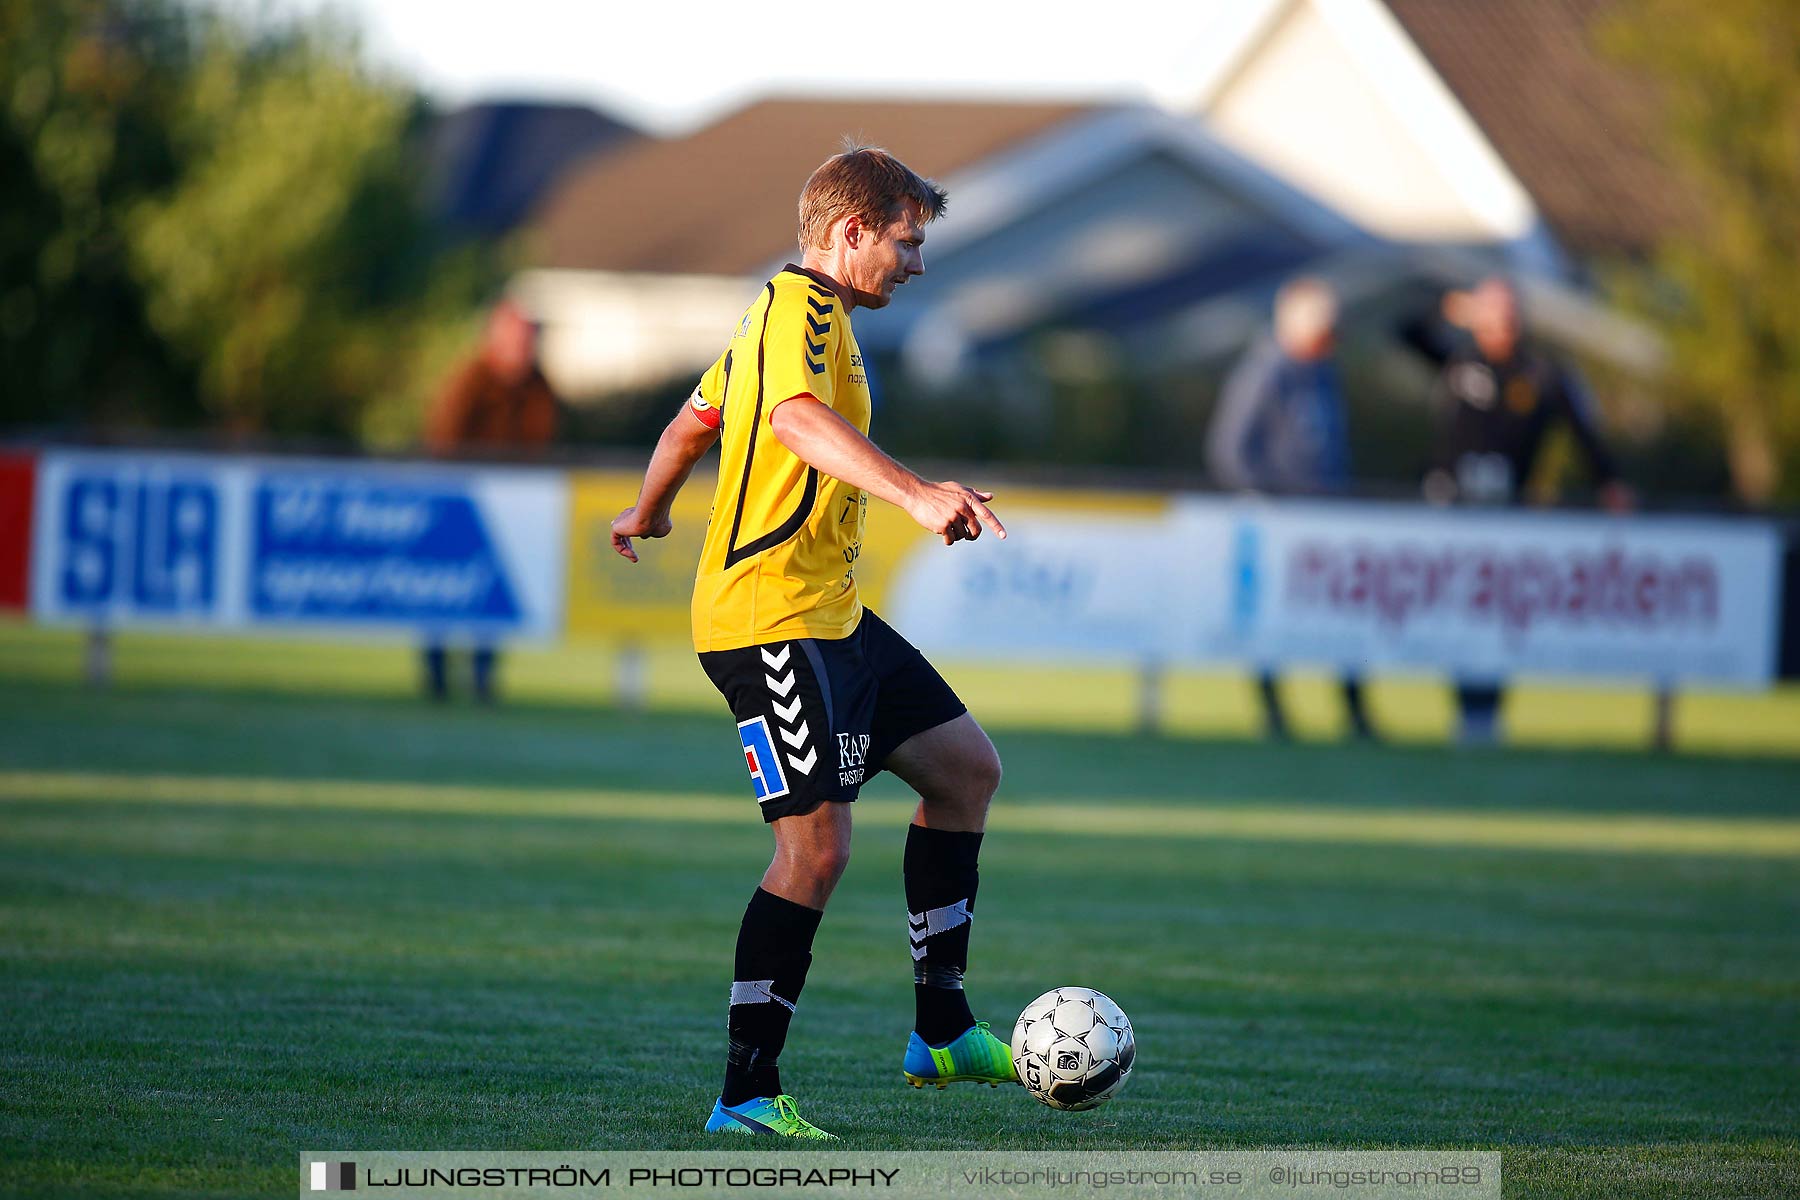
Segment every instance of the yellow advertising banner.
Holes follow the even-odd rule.
[[[579,471],[571,473],[567,614],[567,631],[572,637],[651,642],[689,640],[689,607],[694,575],[710,512],[716,477],[705,467],[697,470],[677,499],[672,512],[673,530],[666,539],[637,543],[641,561],[634,566],[611,548],[611,520],[635,500],[642,475],[628,471]],[[881,612],[886,587],[911,555],[934,551],[957,553],[915,525],[903,511],[879,501],[870,501],[863,550],[855,571],[864,604]],[[1032,488],[998,488],[994,508],[1004,523],[1010,514],[1030,511],[1077,512],[1089,518],[1155,516],[1168,510],[1167,496]]]
[[[637,542],[640,561],[634,565],[611,548],[611,520],[636,500],[642,473],[626,471],[577,471],[570,474],[570,509],[566,625],[569,636],[626,640],[687,640],[690,635],[689,607],[694,577],[710,513],[716,477],[698,469],[678,496],[672,511],[673,530],[666,539]]]

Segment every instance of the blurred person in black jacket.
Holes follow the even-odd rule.
[[[1569,426],[1594,478],[1603,508],[1618,513],[1633,507],[1633,495],[1621,481],[1594,419],[1592,399],[1578,375],[1523,337],[1518,292],[1507,279],[1490,276],[1469,292],[1448,292],[1437,313],[1407,325],[1402,338],[1439,368],[1430,399],[1438,425],[1431,465],[1424,482],[1426,500],[1440,505],[1513,506],[1523,503],[1527,483],[1548,433],[1560,422]],[[1469,744],[1494,741],[1502,690],[1498,681],[1458,679],[1461,739]]]
[[[1345,403],[1334,362],[1338,301],[1330,286],[1317,278],[1303,277],[1288,281],[1275,296],[1273,331],[1252,345],[1229,374],[1208,432],[1206,452],[1209,471],[1220,487],[1273,495],[1323,495],[1347,493],[1350,485],[1350,464]],[[1269,735],[1285,739],[1288,729],[1273,670],[1265,665],[1259,670],[1258,683]],[[1363,740],[1373,738],[1358,675],[1345,673],[1341,686],[1352,733]]]

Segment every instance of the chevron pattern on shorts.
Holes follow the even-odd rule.
[[[792,645],[784,645],[777,654],[766,647],[758,648],[765,668],[765,682],[773,696],[772,702],[778,738],[789,748],[784,756],[791,767],[803,775],[809,775],[818,760],[817,748],[811,744],[809,723],[800,718],[801,698],[796,689],[797,679],[790,661]]]

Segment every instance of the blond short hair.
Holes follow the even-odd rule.
[[[799,242],[801,249],[829,249],[831,226],[844,217],[855,215],[879,231],[900,217],[904,204],[916,205],[922,221],[929,222],[942,214],[948,201],[945,190],[918,174],[880,147],[860,145],[847,137],[843,151],[826,160],[810,176],[799,198]]]
[[[1284,285],[1277,294],[1274,306],[1275,325],[1277,340],[1284,345],[1314,340],[1335,328],[1338,318],[1338,302],[1334,290],[1323,280],[1311,276],[1297,278]]]

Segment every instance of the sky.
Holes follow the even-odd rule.
[[[758,0],[511,0],[474,4],[427,0],[213,0],[229,12],[283,16],[333,12],[361,31],[374,60],[407,76],[446,104],[501,97],[584,101],[657,134],[677,133],[696,127],[757,96],[773,92],[1148,99],[1172,94],[1233,0],[1189,0],[1184,4],[1115,0],[1103,5],[1005,0],[884,6],[876,0],[786,5]]]

